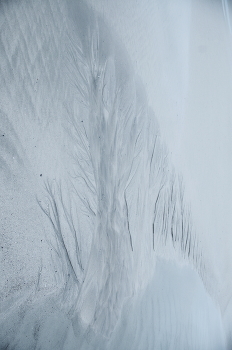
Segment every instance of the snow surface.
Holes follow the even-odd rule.
[[[231,150],[230,114],[231,110],[231,20],[229,2],[191,1],[122,1],[38,0],[6,1],[0,2],[0,128],[1,226],[0,349],[30,350],[35,349],[136,349],[141,350],[158,349],[230,349],[232,345],[232,261],[230,250],[232,245],[230,216],[231,212],[230,160]]]

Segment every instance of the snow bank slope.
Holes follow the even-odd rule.
[[[1,334],[2,348],[23,349],[40,348],[45,349],[112,348],[119,342],[115,332],[120,325],[122,310],[130,298],[141,304],[138,297],[154,277],[157,255],[191,263],[207,283],[207,270],[192,226],[190,211],[185,204],[182,182],[169,164],[167,153],[161,142],[156,118],[148,105],[143,85],[136,76],[125,51],[101,18],[80,1],[53,1],[42,0],[33,2],[1,2],[1,92],[1,112],[4,128],[8,127],[9,136],[1,153],[2,163],[2,181],[10,194],[19,193],[19,211],[15,201],[12,207],[15,216],[20,217],[25,202],[29,201],[28,216],[24,221],[25,227],[30,220],[30,232],[24,234],[25,238],[33,235],[34,239],[29,240],[27,254],[22,254],[18,242],[14,242],[13,266],[22,265],[5,294],[14,287],[20,274],[27,282],[27,288],[3,297],[4,305],[1,322]],[[21,223],[10,232],[12,240],[24,227]],[[22,185],[15,189],[15,180],[7,177],[8,173],[17,175]],[[44,241],[44,230],[50,244],[39,248],[39,241]],[[9,262],[6,266],[6,281],[13,268]],[[146,324],[137,329],[137,334],[143,334]],[[9,210],[10,204],[4,203],[5,216]],[[151,344],[155,344],[152,333],[148,333]],[[24,256],[28,258],[28,265],[21,264]],[[160,344],[166,344],[165,336]],[[185,341],[179,346],[187,347]],[[185,328],[186,340],[189,333]]]

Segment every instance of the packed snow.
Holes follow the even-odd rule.
[[[230,95],[232,87],[231,52],[231,10],[229,1],[214,2],[193,0],[138,1],[88,0],[34,0],[10,1],[2,0],[0,4],[0,177],[1,181],[0,204],[1,265],[0,296],[0,349],[17,350],[75,350],[136,350],[163,349],[230,350],[232,345],[232,305],[231,208],[231,119],[232,102]]]

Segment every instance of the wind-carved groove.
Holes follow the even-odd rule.
[[[57,184],[53,184],[48,180],[45,184],[45,190],[46,188],[48,202],[45,208],[39,200],[38,203],[40,207],[44,213],[48,218],[54,230],[55,236],[57,243],[55,247],[53,243],[50,243],[52,247],[59,259],[60,265],[62,272],[65,285],[69,283],[70,278],[72,278],[72,282],[77,286],[78,290],[80,286],[80,276],[84,271],[81,259],[81,251],[80,244],[78,240],[78,235],[76,227],[76,224],[74,224],[73,215],[71,211],[71,207],[68,211],[67,205],[64,201],[61,186]],[[70,247],[67,243],[67,233],[64,228],[64,220],[67,225],[72,236],[73,248],[75,252],[75,261],[73,261],[73,257],[70,253]],[[79,273],[78,273],[76,265],[79,269]]]
[[[130,241],[131,250],[133,251],[133,246],[131,234],[130,227],[129,218],[128,205],[125,193],[124,192],[124,196],[126,208],[127,222],[128,231],[129,235]]]
[[[170,241],[174,249],[182,258],[187,259],[195,266],[201,275],[205,268],[203,261],[201,258],[201,252],[199,247],[196,243],[197,241],[196,234],[193,227],[190,209],[185,200],[184,193],[183,181],[181,177],[175,174],[173,169],[168,176],[166,181],[160,189],[156,197],[154,208],[154,217],[152,225],[152,244],[153,250],[159,254],[159,250],[160,244],[165,245]],[[159,223],[161,219],[161,225]],[[157,248],[155,245],[156,242]]]

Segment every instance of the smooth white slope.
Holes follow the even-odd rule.
[[[102,0],[97,2],[88,1],[107,19],[122,40],[132,59],[136,72],[142,77],[148,93],[150,103],[153,107],[161,128],[161,133],[168,147],[175,165],[179,171],[183,174],[186,192],[191,204],[194,225],[200,241],[204,248],[204,257],[209,263],[212,273],[209,278],[212,282],[212,292],[220,305],[222,314],[231,312],[225,311],[231,300],[231,271],[232,267],[231,254],[231,215],[232,211],[231,198],[231,156],[232,152],[231,111],[231,80],[231,35],[230,31],[231,17],[231,5],[229,1],[161,1],[126,2],[122,1],[115,2]],[[231,332],[231,321],[227,321],[227,329]]]

